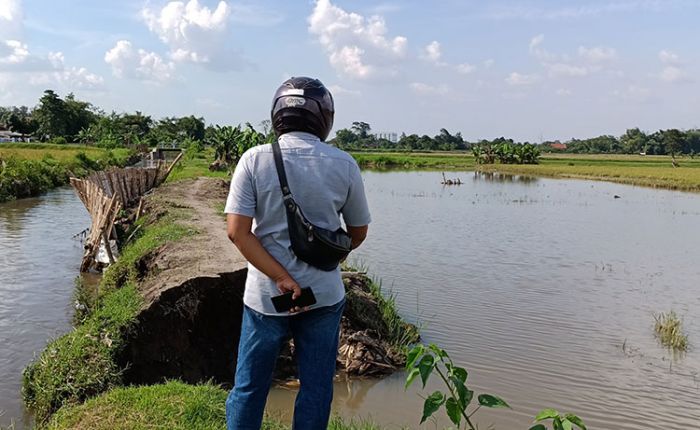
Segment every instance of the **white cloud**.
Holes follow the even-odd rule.
[[[562,88],[558,89],[556,93],[558,96],[565,97],[571,96],[574,93],[569,89]]]
[[[354,96],[358,96],[362,93],[359,91],[346,88],[339,85],[332,85],[328,87],[328,88],[335,98],[335,96],[344,95]]]
[[[105,62],[111,66],[113,75],[119,78],[128,78],[153,82],[161,82],[169,80],[173,78],[175,69],[173,62],[166,62],[160,56],[153,52],[149,52],[142,49],[135,50],[130,41],[124,40],[119,40],[113,48],[106,52],[104,58]]]
[[[57,86],[69,91],[80,89],[92,90],[101,88],[104,82],[102,77],[90,72],[84,67],[67,66],[62,52],[51,52],[45,56],[32,54],[27,45],[17,41],[11,40],[0,43],[0,75],[5,76],[1,87],[5,92],[8,86],[14,85],[49,86]]]
[[[586,67],[578,66],[562,63],[556,63],[552,64],[544,64],[545,68],[548,70],[549,76],[554,77],[582,77],[588,75],[589,71]]]
[[[310,33],[316,36],[328,55],[331,63],[341,74],[357,79],[366,79],[395,76],[398,72],[398,62],[405,56],[407,41],[406,37],[398,36],[391,38],[387,37],[387,28],[384,19],[377,15],[367,18],[356,13],[348,12],[333,4],[328,0],[317,0],[312,13],[308,19]]]
[[[446,84],[442,84],[435,86],[419,82],[412,82],[409,86],[414,92],[420,95],[445,95],[449,93],[449,88]]]
[[[242,60],[231,50],[228,30],[232,9],[227,2],[221,0],[213,10],[200,4],[198,0],[190,0],[186,3],[182,1],[171,1],[158,11],[145,7],[141,10],[141,17],[151,32],[155,33],[170,49],[170,57],[177,62],[190,62],[203,64],[211,68],[221,70],[230,70],[240,66]]]
[[[483,62],[484,67],[488,69],[489,68],[490,68],[495,64],[495,60],[491,59],[488,59]]]
[[[0,0],[0,20],[8,21],[13,22],[21,20],[21,5],[19,0]]]
[[[669,83],[687,83],[695,81],[684,69],[683,62],[677,54],[667,50],[661,50],[658,55],[659,60],[665,65],[662,71],[659,73],[658,77],[661,81]]]
[[[6,40],[4,41],[0,41],[0,65],[20,64],[25,62],[29,57],[29,51],[27,45],[17,40]]]
[[[437,65],[442,65],[441,61],[441,56],[442,56],[440,43],[437,41],[432,41],[431,43],[424,47],[422,58],[426,60]]]
[[[86,68],[80,67],[66,66],[63,52],[51,52],[46,56],[32,54],[27,44],[14,40],[7,40],[0,43],[0,72],[8,72],[18,76],[18,74],[26,74],[25,79],[31,85],[62,85],[70,89],[95,89],[103,85],[103,77],[90,73]]]
[[[544,37],[543,33],[533,37],[529,44],[529,49],[530,53],[538,59],[544,62],[550,62],[558,60],[557,56],[549,52],[540,46],[544,43]]]
[[[666,50],[663,50],[659,52],[658,56],[660,61],[665,64],[671,64],[675,65],[682,64],[678,55],[670,51]]]
[[[578,50],[579,56],[591,63],[600,63],[609,61],[613,60],[617,58],[617,53],[614,48],[606,47],[599,47],[587,48],[581,45]]]
[[[685,83],[693,81],[691,77],[681,68],[676,66],[666,66],[662,71],[659,76],[662,81],[670,83]]]
[[[617,90],[613,92],[613,95],[625,100],[637,103],[644,103],[649,102],[652,96],[652,93],[650,89],[645,87],[641,87],[636,85],[629,85],[626,89],[622,90]]]
[[[536,83],[539,79],[537,75],[533,75],[521,74],[517,72],[513,72],[504,80],[508,85],[515,86],[528,86]]]
[[[469,74],[476,70],[476,66],[467,63],[463,63],[456,66],[456,69],[459,73],[464,74]]]
[[[608,47],[598,47],[588,48],[581,45],[578,49],[578,60],[566,54],[555,54],[550,52],[543,47],[545,38],[543,34],[539,34],[531,39],[529,45],[529,50],[530,54],[540,61],[541,65],[546,69],[549,77],[583,77],[604,69],[604,65],[617,58],[617,53],[615,49]]]

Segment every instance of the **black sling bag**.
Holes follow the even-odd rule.
[[[305,217],[301,209],[293,198],[288,184],[279,142],[275,141],[272,145],[273,153],[285,207],[292,250],[299,259],[313,266],[325,271],[331,271],[336,269],[340,261],[348,255],[352,248],[352,241],[347,232],[341,228],[335,231],[331,231],[314,225]]]

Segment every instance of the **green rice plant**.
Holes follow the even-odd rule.
[[[670,349],[677,351],[687,351],[688,347],[688,338],[687,334],[683,333],[682,322],[674,311],[666,313],[661,312],[653,315],[655,322],[655,332],[661,343],[661,344]]]

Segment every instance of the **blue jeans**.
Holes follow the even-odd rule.
[[[226,404],[227,430],[257,430],[261,428],[265,405],[271,384],[276,361],[284,342],[288,340],[290,333],[294,340],[296,360],[300,385],[294,407],[293,430],[325,430],[328,424],[331,406],[341,318],[345,304],[344,300],[334,305],[315,309],[291,316],[265,316],[245,306],[240,338],[234,388],[230,391]]]

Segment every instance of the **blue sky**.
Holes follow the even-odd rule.
[[[375,131],[436,134],[442,126],[472,139],[506,136],[533,141],[623,133],[626,128],[638,126],[645,130],[700,127],[700,53],[699,0],[539,0],[439,1],[259,0],[116,1],[98,0],[0,0],[0,105],[34,104],[46,87],[63,94],[71,92],[108,110],[127,111],[139,110],[156,116],[196,114],[213,123],[259,122],[268,117],[272,93],[287,76],[304,75],[319,77],[332,91],[336,100],[336,130],[358,120],[369,122]]]

